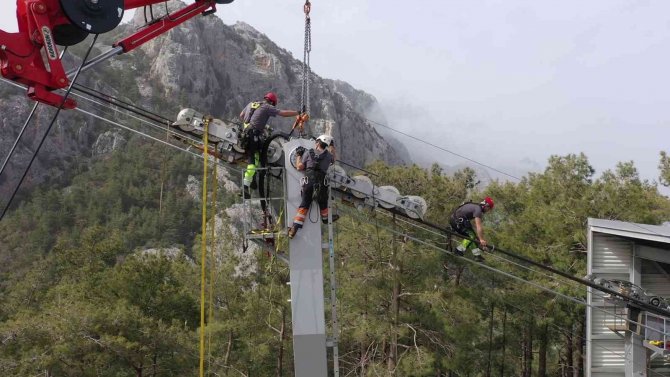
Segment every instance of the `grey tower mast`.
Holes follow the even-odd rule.
[[[290,275],[293,340],[295,371],[295,377],[327,377],[327,359],[324,303],[321,219],[317,204],[313,203],[303,227],[290,242]],[[308,149],[314,147],[313,141],[302,139],[293,139],[284,145],[287,205],[285,213],[286,219],[286,224],[292,224],[292,220],[301,201],[300,183],[303,173],[295,169],[291,161],[291,152],[300,145]]]

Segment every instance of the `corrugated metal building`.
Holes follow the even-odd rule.
[[[652,322],[659,331],[655,333],[643,327],[639,334],[626,330],[626,305],[620,301],[604,299],[604,293],[588,288],[587,301],[586,367],[586,377],[611,377],[670,376],[670,361],[662,355],[667,352],[662,349],[650,350],[648,340],[662,340],[665,345],[666,337],[662,335],[670,330],[665,326],[670,324],[664,318],[641,316],[642,321],[647,320],[649,327]],[[620,280],[627,281],[642,287],[645,291],[668,298],[670,297],[670,227],[631,223],[598,219],[588,219],[588,273],[592,276],[608,280]]]

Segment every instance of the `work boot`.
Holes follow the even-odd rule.
[[[332,217],[332,221],[333,223],[337,221],[340,217],[338,214],[333,214]],[[328,224],[328,219],[326,218],[327,219],[322,219],[322,223],[324,224]]]
[[[243,187],[242,196],[245,199],[250,199],[251,197],[250,190],[249,186],[244,185]]]
[[[288,228],[288,237],[291,239],[293,239],[297,232],[297,228],[292,226]]]
[[[472,250],[472,252],[474,256],[474,260],[478,262],[482,262],[486,259],[482,256],[482,253],[480,249],[478,248],[476,248]]]
[[[465,248],[461,245],[458,245],[454,250],[454,254],[458,255],[459,256],[464,256],[465,252]]]
[[[274,223],[271,217],[268,217],[265,219],[259,224],[261,229],[265,229],[268,230],[273,228]]]

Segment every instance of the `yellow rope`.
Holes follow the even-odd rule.
[[[283,216],[284,206],[282,206],[282,208],[279,214],[279,215],[275,229],[275,231],[277,235],[275,239],[275,253],[276,255],[279,251],[279,240],[281,233],[282,228],[281,225]]]
[[[202,224],[201,247],[201,292],[200,315],[200,348],[199,371],[199,376],[204,377],[204,368],[205,324],[205,292],[206,278],[207,242],[206,232],[207,224],[207,212],[206,214],[207,200],[208,148],[208,127],[211,118],[208,117],[204,123],[204,132],[203,136],[204,144],[203,152],[204,158],[202,191]]]
[[[272,295],[274,286],[274,276],[271,275],[273,265],[274,265],[275,258],[273,255],[268,267],[266,270],[266,274],[268,275],[270,282],[270,288],[268,298],[269,296],[268,300],[270,304],[270,308],[268,312],[267,321],[268,324],[272,323],[271,322],[271,318],[272,312],[274,309],[274,303],[272,299]]]
[[[215,229],[216,224],[217,202],[218,181],[217,170],[217,164],[214,164],[213,173],[213,189],[212,198],[213,214],[211,218],[210,231],[211,244],[210,251],[210,269],[209,292],[209,310],[207,324],[208,322],[208,327],[212,325],[213,311],[213,283],[215,279],[215,268],[216,256],[214,252],[216,246]],[[212,351],[211,343],[212,333],[211,328],[209,328],[207,341],[208,355],[208,367],[211,367],[211,349]]]

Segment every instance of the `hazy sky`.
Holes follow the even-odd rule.
[[[311,62],[314,72],[323,77],[343,80],[376,96],[387,111],[389,125],[407,131],[453,151],[517,175],[515,168],[529,166],[518,162],[530,159],[544,166],[549,155],[585,152],[598,172],[614,167],[617,161],[634,160],[644,178],[657,179],[658,151],[670,149],[670,74],[670,0],[618,0],[430,0],[408,1],[368,0],[313,0],[312,15],[313,48]],[[250,24],[293,53],[295,57],[302,58],[304,17],[301,0],[238,0],[231,4],[219,6],[218,14],[228,25],[240,20]],[[437,149],[431,157],[452,165],[463,161]],[[11,12],[0,13],[0,28],[16,29]],[[0,0],[13,6],[14,0]]]

